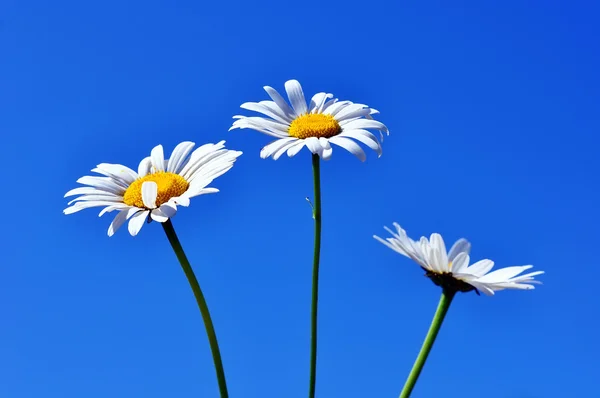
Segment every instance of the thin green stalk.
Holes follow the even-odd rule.
[[[216,335],[207,304],[199,284],[177,236],[172,224],[170,220],[165,221],[167,222],[162,223],[164,230],[185,274],[192,289],[202,316],[206,330],[212,354],[220,391],[221,398],[228,398],[228,393],[224,371],[218,343]]]
[[[315,229],[314,252],[313,266],[312,289],[311,324],[311,339],[310,362],[310,375],[309,398],[315,398],[316,372],[317,350],[317,322],[318,300],[318,290],[319,268],[320,256],[321,234],[321,203],[320,180],[320,159],[318,154],[312,154],[312,161],[314,180],[314,197],[313,217],[315,221]]]
[[[436,311],[429,329],[417,358],[401,392],[399,398],[409,398],[423,368],[430,352],[435,341],[444,319],[456,292],[454,291],[443,289],[441,297]]]

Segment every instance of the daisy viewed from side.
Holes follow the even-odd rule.
[[[465,292],[471,291],[482,292],[488,295],[494,295],[495,291],[507,289],[527,290],[534,289],[534,284],[542,283],[533,279],[536,275],[542,275],[545,271],[536,271],[521,275],[525,271],[531,269],[533,265],[515,266],[507,267],[490,272],[494,266],[494,262],[488,259],[481,260],[470,265],[470,253],[471,245],[466,239],[459,239],[447,253],[443,237],[436,233],[432,234],[429,240],[422,236],[418,242],[413,241],[398,224],[394,222],[395,232],[386,227],[385,228],[393,237],[383,239],[375,235],[374,238],[393,250],[413,260],[425,270],[427,275],[435,284],[451,290]]]
[[[263,114],[265,116],[234,116],[235,121],[229,130],[249,128],[277,138],[261,150],[260,155],[263,159],[270,157],[276,160],[285,153],[290,157],[295,156],[305,145],[313,154],[317,154],[324,160],[330,159],[332,152],[331,143],[344,148],[363,161],[367,158],[364,151],[354,140],[361,142],[381,155],[382,149],[377,137],[367,130],[379,130],[382,142],[384,132],[389,134],[387,127],[382,123],[373,119],[372,115],[380,112],[365,105],[346,101],[340,101],[331,94],[323,92],[315,94],[307,105],[301,85],[297,80],[289,80],[284,84],[291,106],[285,100],[276,90],[268,86],[263,87],[273,101],[249,102],[242,104],[241,108]]]
[[[393,236],[385,239],[374,235],[374,238],[393,250],[413,260],[425,270],[427,275],[434,283],[442,288],[442,294],[430,326],[417,357],[398,398],[409,398],[423,369],[429,354],[437,337],[450,306],[457,292],[481,291],[487,295],[494,295],[495,291],[507,289],[527,290],[534,289],[534,284],[540,284],[533,278],[545,272],[539,271],[522,274],[526,270],[532,269],[532,265],[506,267],[495,271],[490,272],[494,265],[493,261],[487,259],[481,260],[470,265],[470,254],[471,244],[465,239],[459,239],[448,252],[441,234],[433,233],[429,239],[421,237],[419,241],[415,241],[408,237],[404,229],[394,222],[395,231],[384,227]]]
[[[177,145],[169,159],[165,159],[162,144],[151,150],[151,155],[140,162],[137,172],[126,166],[118,164],[101,163],[93,171],[101,176],[85,176],[76,181],[86,186],[73,189],[66,193],[65,197],[81,195],[69,202],[63,214],[71,214],[91,207],[104,207],[98,216],[114,211],[119,211],[107,230],[110,237],[129,219],[128,229],[132,236],[137,235],[144,223],[151,220],[163,223],[175,215],[178,206],[189,206],[190,199],[199,195],[218,192],[218,189],[207,187],[213,180],[228,171],[242,152],[224,149],[225,140],[215,144],[204,144],[192,152],[195,142],[183,142]]]

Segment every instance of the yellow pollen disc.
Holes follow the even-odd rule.
[[[134,181],[127,189],[124,194],[124,203],[130,206],[134,206],[140,208],[145,208],[142,198],[141,189],[144,182],[152,181],[156,183],[158,188],[156,203],[157,207],[168,201],[171,198],[180,196],[187,191],[189,184],[184,178],[177,174],[166,172],[156,172],[158,173],[149,174],[141,178]]]
[[[326,114],[304,114],[292,121],[288,131],[289,135],[301,139],[305,139],[311,137],[320,137],[329,138],[339,134],[341,131],[341,127],[337,121],[333,116]]]

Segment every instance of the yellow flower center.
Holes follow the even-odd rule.
[[[145,208],[142,198],[141,188],[144,182],[152,181],[156,183],[158,188],[157,192],[156,205],[157,207],[168,201],[171,198],[180,196],[187,191],[189,184],[184,178],[177,174],[166,172],[156,172],[158,173],[149,174],[134,181],[127,189],[124,194],[124,203],[130,206],[134,206],[140,208]]]
[[[329,138],[339,134],[341,132],[341,128],[338,122],[333,116],[326,114],[304,114],[292,121],[288,131],[289,135],[301,139],[305,139],[311,137],[320,137]]]

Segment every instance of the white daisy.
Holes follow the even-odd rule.
[[[490,272],[494,265],[493,261],[485,259],[469,265],[471,244],[465,239],[459,239],[447,253],[442,236],[436,233],[432,234],[429,240],[424,236],[417,242],[413,241],[398,224],[394,222],[395,232],[386,227],[384,228],[393,236],[384,240],[376,235],[374,238],[395,251],[415,261],[424,269],[435,284],[452,290],[465,292],[473,290],[480,291],[488,295],[493,295],[495,291],[507,289],[529,290],[534,288],[533,284],[542,284],[534,280],[534,276],[541,275],[545,271],[537,271],[522,275],[521,273],[533,267],[532,265],[518,266],[513,266]]]
[[[377,152],[380,157],[382,152],[381,144],[369,129],[380,131],[381,141],[383,141],[383,132],[390,134],[387,128],[383,123],[373,120],[372,115],[380,112],[362,104],[356,104],[349,101],[340,101],[331,94],[322,92],[315,94],[307,105],[300,82],[291,79],[284,84],[291,107],[276,90],[268,86],[263,87],[273,101],[250,102],[242,104],[241,108],[261,113],[267,117],[234,116],[235,121],[230,129],[249,128],[277,138],[262,149],[260,155],[263,159],[272,156],[275,161],[285,153],[290,157],[295,156],[305,145],[313,154],[317,154],[326,161],[331,157],[332,151],[331,144],[335,144],[349,151],[362,161],[366,159],[364,151],[353,139],[366,145]]]
[[[224,149],[225,140],[215,144],[204,144],[192,152],[194,142],[183,142],[176,146],[169,159],[165,159],[162,145],[158,145],[151,151],[151,155],[140,162],[137,172],[123,165],[103,163],[91,171],[103,176],[85,176],[76,181],[87,186],[76,188],[66,193],[65,197],[76,195],[82,195],[68,203],[69,207],[64,210],[64,214],[71,214],[87,208],[104,207],[99,216],[107,212],[118,211],[108,230],[108,235],[112,236],[125,221],[129,220],[128,229],[132,236],[137,235],[146,220],[152,220],[163,223],[175,215],[178,205],[188,207],[191,198],[199,195],[218,192],[216,188],[206,188],[213,180],[228,171],[242,152]]]

